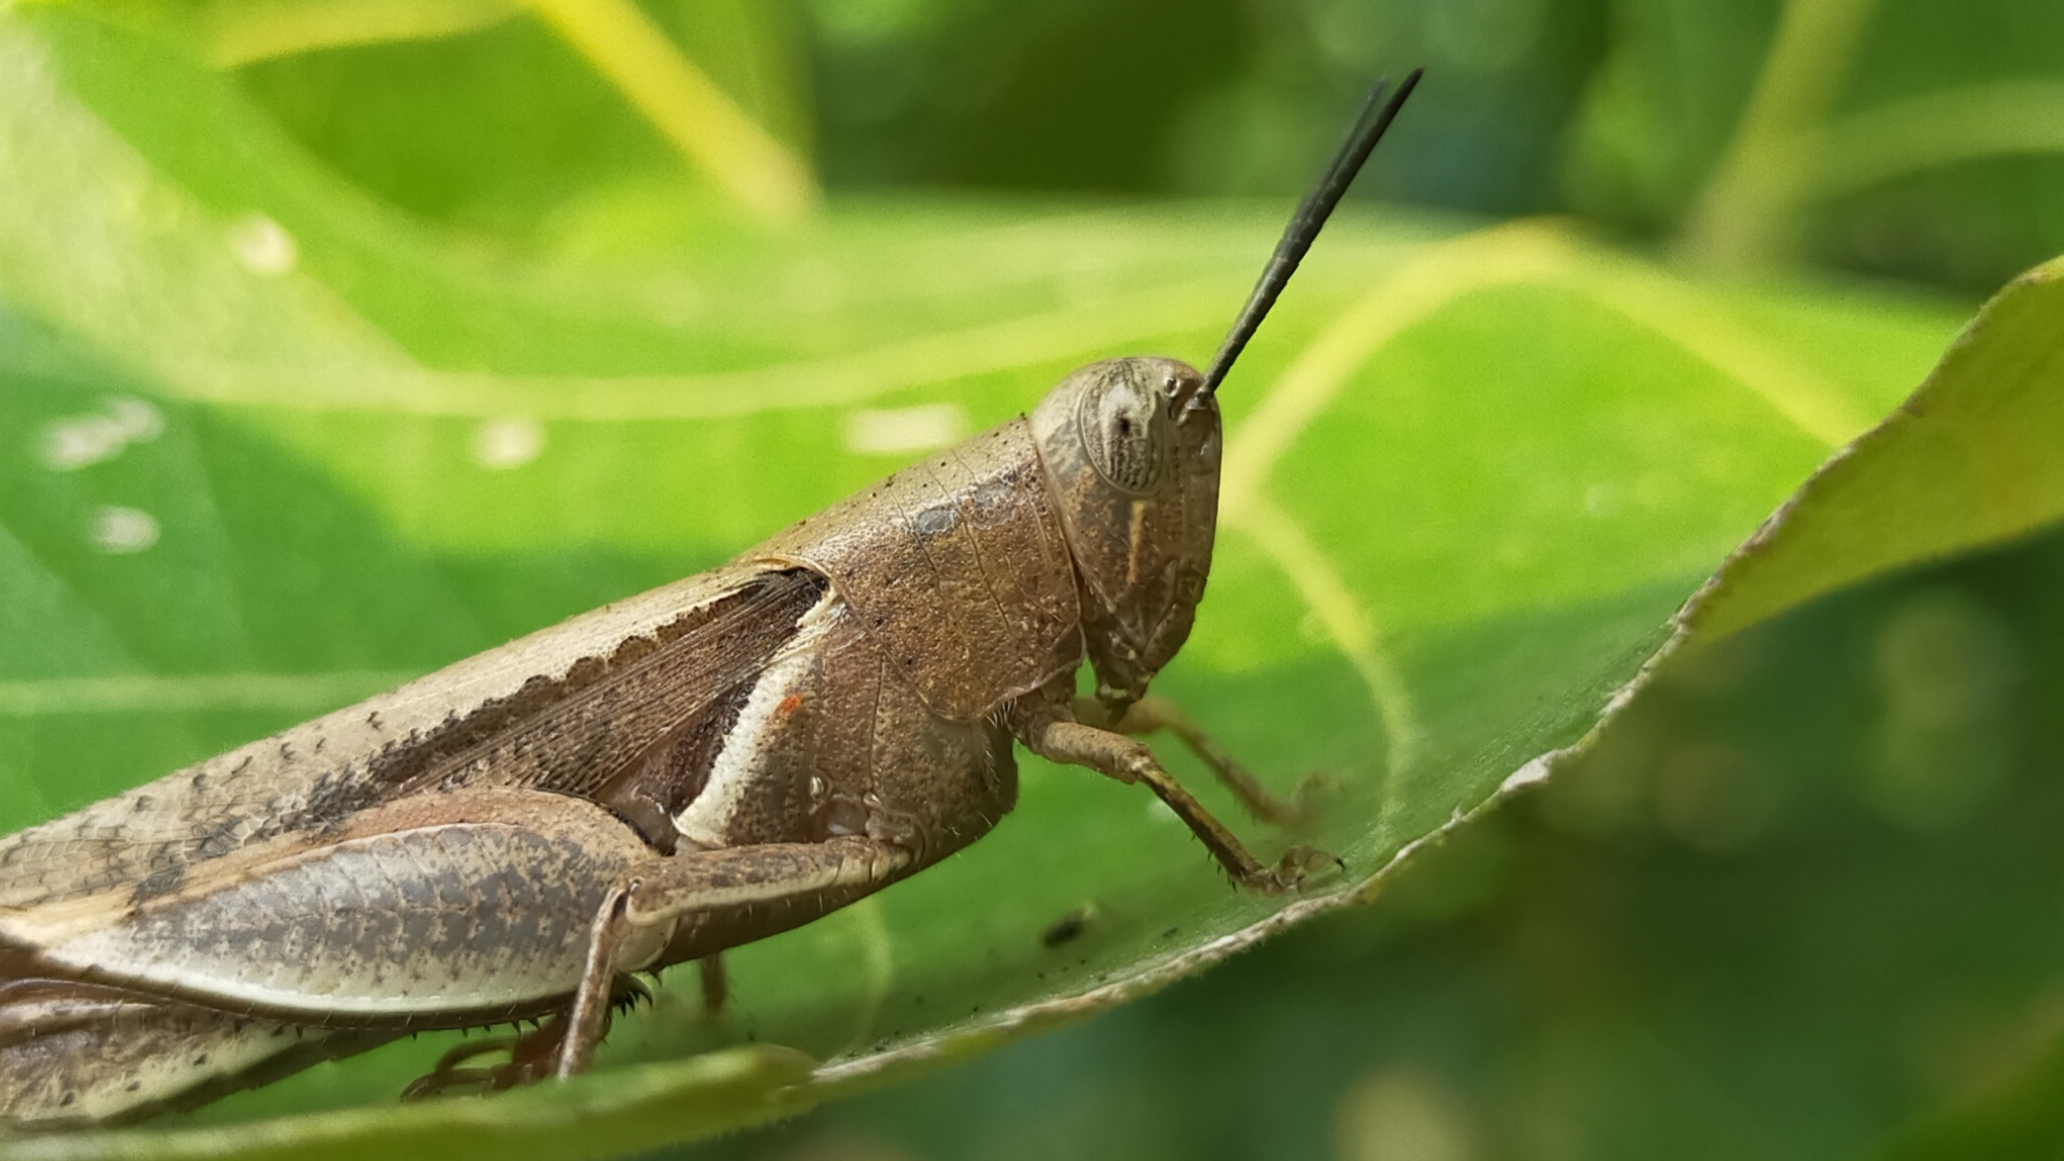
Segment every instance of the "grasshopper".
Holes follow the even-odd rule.
[[[1415,71],[1386,103],[1379,82],[1335,159],[1300,207],[1207,374],[1170,358],[1118,358],[1077,370],[1024,415],[902,471],[710,571],[596,610],[0,841],[0,1121],[19,1130],[122,1121],[203,1101],[418,1031],[540,1020],[532,1033],[458,1048],[404,1095],[502,1088],[585,1070],[616,1006],[641,991],[630,974],[698,960],[711,1005],[722,999],[721,951],[807,923],[925,868],[983,836],[1014,806],[1015,747],[1147,788],[1176,813],[1240,887],[1282,893],[1331,859],[1301,846],[1265,865],[1168,773],[1136,734],[1170,728],[1264,819],[1293,815],[1147,686],[1188,637],[1213,554],[1222,433],[1215,391],[1419,77]],[[1074,695],[1085,660],[1097,679],[1094,698]],[[508,1053],[502,1064],[471,1065],[488,1048]]]

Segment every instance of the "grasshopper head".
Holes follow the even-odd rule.
[[[1142,697],[1152,677],[1176,654],[1190,632],[1208,574],[1215,530],[1222,438],[1216,391],[1291,277],[1350,183],[1418,83],[1421,72],[1415,69],[1386,103],[1386,82],[1374,85],[1354,126],[1292,218],[1246,304],[1226,337],[1207,375],[1173,359],[1129,358],[1096,363],[1077,371],[1047,395],[1031,417],[1033,436],[1056,498],[1082,593],[1083,624],[1089,655],[1099,679],[1099,698],[1116,710]]]
[[[1134,702],[1187,639],[1209,573],[1215,528],[1222,436],[1218,406],[1199,372],[1180,360],[1128,357],[1096,363],[1074,373],[1044,398],[1031,417],[1033,433],[1059,508],[1081,588],[1088,652],[1099,679],[1099,696],[1114,707]]]

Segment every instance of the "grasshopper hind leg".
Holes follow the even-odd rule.
[[[237,1091],[270,1083],[317,1063],[361,1052],[395,1038],[395,1033],[307,1028],[233,1014],[109,986],[57,979],[17,978],[0,983],[0,1126],[27,1131],[127,1123],[161,1112],[190,1109]]]
[[[880,888],[910,866],[912,854],[892,844],[860,836],[840,836],[818,843],[777,843],[708,850],[654,860],[632,868],[599,908],[593,925],[586,968],[567,1015],[568,1032],[562,1037],[555,1073],[562,1078],[585,1072],[607,1027],[608,1011],[601,1001],[619,975],[622,952],[640,938],[660,930],[672,931],[753,911],[802,904],[821,914]],[[707,990],[711,979],[705,967],[704,984]]]
[[[796,923],[880,888],[911,864],[911,853],[891,844],[859,836],[841,836],[818,843],[779,843],[707,850],[656,858],[634,865],[607,894],[591,925],[586,963],[579,986],[565,1008],[531,1033],[459,1045],[404,1094],[411,1099],[453,1092],[510,1088],[556,1076],[564,1079],[585,1072],[625,995],[644,996],[644,988],[628,975],[641,955],[635,950],[659,935],[663,946],[672,932],[781,907],[801,908],[788,916]],[[511,1054],[503,1064],[475,1068],[468,1062],[498,1050]],[[715,948],[682,958],[714,959]],[[721,1003],[721,993],[705,992],[705,999]],[[711,982],[710,967],[704,967],[705,989]]]

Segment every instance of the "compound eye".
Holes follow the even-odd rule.
[[[1080,431],[1090,461],[1101,476],[1113,486],[1135,495],[1153,491],[1169,471],[1173,435],[1165,397],[1161,393],[1133,382],[1129,376],[1113,375],[1101,380],[1084,393],[1078,418]]]

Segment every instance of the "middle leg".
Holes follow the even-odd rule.
[[[1115,721],[1099,699],[1084,697],[1074,699],[1072,709],[1078,721],[1136,737],[1165,730],[1175,735],[1233,794],[1255,819],[1278,826],[1295,827],[1309,818],[1307,800],[1318,776],[1304,778],[1289,801],[1273,793],[1176,705],[1172,700],[1150,693],[1132,704]]]
[[[1031,750],[1053,761],[1088,767],[1124,783],[1145,783],[1193,832],[1236,883],[1248,889],[1274,894],[1295,888],[1312,871],[1335,860],[1308,847],[1293,847],[1275,867],[1265,866],[1215,817],[1161,766],[1149,747],[1134,738],[1083,723],[1063,720],[1041,722],[1025,739]]]

